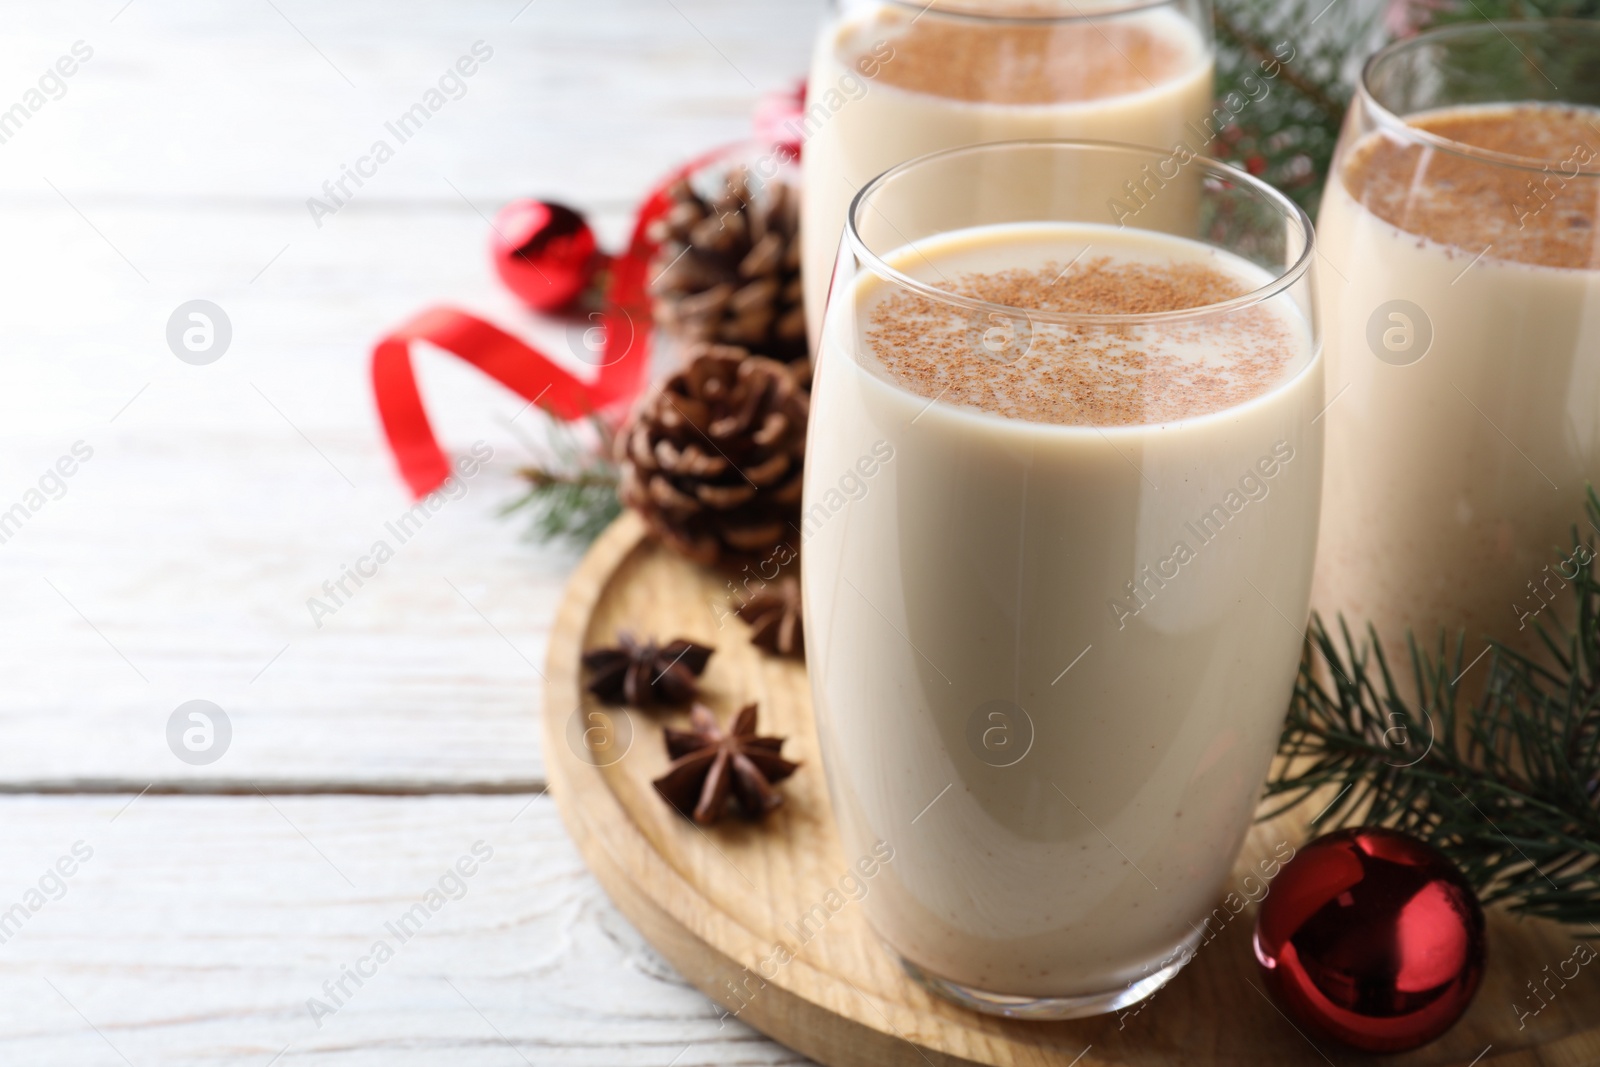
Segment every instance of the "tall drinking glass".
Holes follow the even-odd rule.
[[[1464,630],[1470,660],[1490,637],[1532,649],[1535,623],[1584,561],[1557,558],[1581,512],[1585,482],[1600,480],[1600,77],[1600,24],[1577,20],[1450,27],[1395,44],[1369,60],[1350,109],[1321,206],[1319,228],[1327,272],[1320,298],[1328,336],[1327,494],[1313,602],[1324,615],[1346,614],[1354,629],[1373,622],[1393,661],[1405,662],[1407,629],[1428,649]]]
[[[1322,363],[1313,314],[1312,227],[1294,204],[1257,180],[1213,161],[1116,144],[1032,141],[959,148],[894,167],[856,196],[839,253],[814,385],[803,507],[806,647],[828,781],[848,855],[893,849],[863,906],[875,931],[926,985],[980,1010],[1059,1019],[1116,1010],[1153,992],[1186,962],[1225,886],[1273,753],[1296,671],[1310,587],[1322,472]],[[1133,206],[1125,183],[1146,172],[1164,179]]]
[[[1212,0],[840,0],[817,41],[801,132],[805,136],[802,232],[806,308],[813,340],[820,326],[828,281],[851,198],[864,183],[891,166],[936,150],[1010,139],[1048,137],[1105,138],[1168,146],[1181,142],[1200,154],[1233,118],[1231,110],[1212,110]]]

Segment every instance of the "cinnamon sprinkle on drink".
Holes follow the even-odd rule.
[[[935,8],[913,19],[906,13],[885,11],[852,33],[843,48],[846,67],[854,66],[852,52],[864,52],[860,45],[885,39],[893,46],[893,57],[875,67],[874,80],[912,92],[971,102],[1013,105],[1044,104],[1092,100],[1142,91],[1189,71],[1199,62],[1196,49],[1143,23],[1112,18],[1038,23],[1002,23],[943,16]],[[1037,5],[1012,4],[984,7],[986,14],[1028,15],[1073,13],[1074,8],[1042,8]]]
[[[1600,109],[1564,105],[1527,104],[1456,107],[1410,116],[1407,124],[1455,143],[1521,159],[1522,165],[1507,165],[1444,148],[1417,143],[1380,130],[1357,143],[1339,169],[1339,180],[1350,196],[1373,214],[1404,231],[1457,250],[1469,258],[1484,253],[1490,258],[1550,267],[1582,269],[1600,267]]]
[[[1284,379],[1305,346],[1281,314],[1262,306],[1162,323],[1050,323],[1031,318],[1018,336],[1006,321],[887,285],[864,315],[864,349],[886,378],[921,396],[1029,422],[1104,427],[1168,422],[1222,410],[1256,397]],[[1203,262],[1117,260],[1102,254],[1067,266],[1048,262],[1041,268],[965,273],[939,286],[950,291],[1015,309],[1076,314],[1137,315],[1201,307],[1242,295],[1251,289],[1240,277]],[[991,327],[1010,337],[995,356],[980,340]]]

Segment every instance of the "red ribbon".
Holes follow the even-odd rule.
[[[378,341],[373,351],[372,376],[375,399],[386,437],[403,479],[417,498],[437,489],[453,472],[438,443],[416,382],[410,346],[424,340],[454,355],[561,419],[620,413],[647,385],[652,317],[648,290],[648,271],[658,245],[647,237],[648,226],[672,205],[667,192],[673,183],[718,160],[748,149],[743,143],[712,150],[674,170],[652,190],[639,209],[627,250],[610,262],[611,277],[600,324],[604,331],[603,360],[591,380],[580,377],[542,352],[481,318],[451,307],[433,307],[419,313]],[[770,97],[758,113],[758,129],[777,151],[791,158],[798,155],[797,124],[783,117],[800,115],[804,91]]]
[[[649,362],[651,319],[646,277],[656,246],[646,235],[649,225],[671,205],[666,190],[672,183],[730,151],[723,147],[677,169],[650,194],[638,212],[628,250],[611,261],[611,279],[600,321],[604,332],[603,361],[592,380],[581,378],[537,349],[479,317],[451,307],[430,307],[379,340],[373,351],[372,374],[374,394],[385,434],[404,481],[418,499],[438,488],[452,473],[449,461],[438,444],[416,382],[411,347],[414,341],[426,341],[452,354],[560,418],[573,419],[619,407],[636,397],[644,386]]]

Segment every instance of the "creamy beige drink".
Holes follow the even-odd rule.
[[[818,364],[806,474],[804,569],[808,658],[829,780],[848,856],[886,840],[896,854],[863,903],[876,930],[906,961],[947,983],[1018,997],[1087,997],[1132,986],[1182,962],[1223,890],[1281,729],[1306,617],[1321,475],[1322,368],[1305,318],[1286,294],[1223,313],[1095,322],[1062,315],[1148,315],[1220,304],[1267,285],[1271,275],[1231,254],[1182,238],[1088,223],[988,225],[935,236],[883,257],[890,267],[945,291],[1039,313],[1030,320],[968,312],[864,271],[834,298]],[[868,462],[864,493],[836,508],[837,485]]]
[[[818,43],[808,87],[802,211],[803,269],[807,315],[813,339],[817,334],[847,208],[857,189],[890,166],[940,149],[1001,140],[1058,137],[1110,140],[1169,147],[1183,141],[1198,151],[1216,131],[1206,124],[1211,113],[1212,63],[1208,41],[1176,4],[1117,14],[1118,5],[999,1],[956,9],[1033,17],[1023,21],[977,18],[952,12],[953,4],[941,3],[922,14],[923,4],[869,4],[826,26]],[[1202,18],[1209,24],[1209,9],[1194,3]]]
[[[1426,134],[1525,160],[1525,166],[1501,166],[1386,131],[1370,133],[1345,151],[1325,194],[1317,229],[1326,264],[1321,299],[1328,340],[1327,480],[1314,604],[1326,617],[1342,611],[1356,628],[1374,622],[1391,656],[1404,656],[1407,628],[1432,650],[1441,632],[1468,631],[1467,659],[1475,656],[1487,635],[1531,647],[1534,622],[1552,601],[1567,606],[1558,558],[1579,515],[1585,482],[1600,477],[1600,182],[1600,110],[1525,104],[1434,110],[1406,120]]]

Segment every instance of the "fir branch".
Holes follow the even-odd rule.
[[[1534,623],[1541,648],[1533,654],[1491,642],[1485,684],[1461,683],[1474,665],[1465,660],[1465,634],[1427,654],[1408,633],[1412,689],[1400,686],[1371,627],[1359,644],[1341,618],[1337,638],[1314,615],[1280,746],[1280,760],[1266,793],[1283,801],[1265,819],[1313,798],[1334,797],[1311,822],[1317,831],[1362,823],[1388,825],[1417,835],[1437,846],[1458,865],[1486,903],[1503,903],[1513,912],[1584,926],[1584,936],[1600,936],[1600,723],[1600,589],[1594,538],[1575,529],[1560,574],[1572,593],[1572,622],[1565,623],[1553,607]],[[1591,487],[1586,502],[1587,524],[1600,531],[1600,499]]]
[[[1381,4],[1350,0],[1217,0],[1214,9],[1218,108],[1234,116],[1218,137],[1197,150],[1240,166],[1270,182],[1315,217],[1345,112],[1354,90],[1361,60],[1398,34],[1408,34],[1446,23],[1549,17],[1600,18],[1600,0],[1385,0]],[[1598,73],[1567,56],[1522,56],[1563,87],[1591,84]],[[1484,55],[1485,69],[1466,69],[1454,73],[1472,83],[1505,75],[1503,50],[1491,47]],[[1241,108],[1226,108],[1228,100],[1248,102]]]
[[[1261,64],[1275,65],[1279,68],[1277,75],[1318,108],[1329,124],[1335,128],[1342,122],[1348,101],[1347,94],[1337,92],[1314,81],[1291,66],[1278,63],[1278,58],[1265,42],[1255,37],[1229,13],[1225,4],[1218,4],[1214,10],[1214,25],[1222,39],[1243,51],[1245,55]]]
[[[1525,20],[1543,18],[1600,18],[1600,0],[1456,0],[1456,2],[1440,5],[1429,21],[1429,25],[1438,25],[1486,20]]]
[[[1214,8],[1218,107],[1233,118],[1216,139],[1200,150],[1261,176],[1314,215],[1352,90],[1352,58],[1380,42],[1381,30],[1374,5],[1339,0],[1218,0]]]
[[[622,510],[617,497],[618,471],[610,459],[612,434],[608,424],[597,418],[588,419],[595,442],[582,441],[574,425],[551,417],[548,438],[548,459],[518,471],[528,483],[527,492],[501,509],[504,516],[523,510],[532,514],[527,536],[538,542],[564,540],[582,544],[591,543]]]

